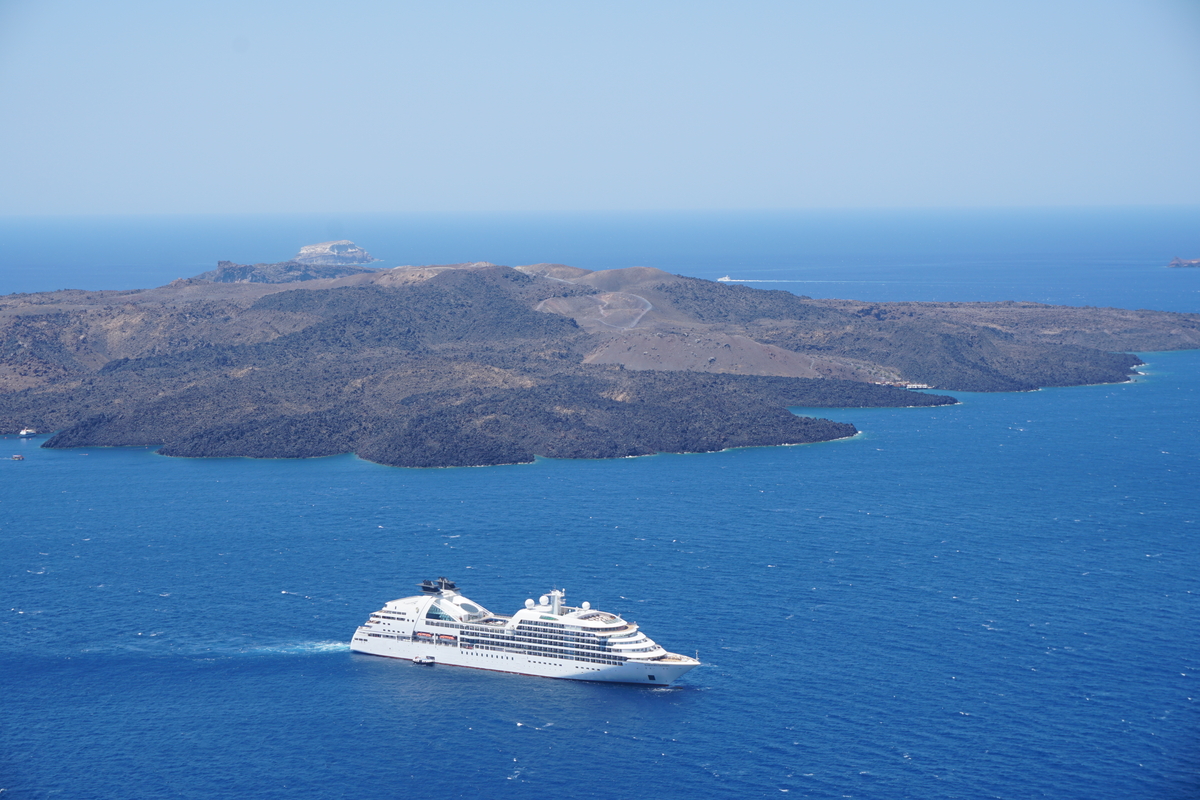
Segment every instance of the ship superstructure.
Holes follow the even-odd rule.
[[[563,604],[565,592],[557,589],[535,600],[527,599],[524,607],[511,616],[495,614],[461,594],[455,584],[445,578],[420,583],[422,594],[391,601],[356,630],[351,643],[351,651],[395,658],[521,674],[568,679],[666,685],[700,664],[695,658],[668,652],[643,634],[635,623],[626,621],[618,615],[591,608],[587,601],[574,608]]]

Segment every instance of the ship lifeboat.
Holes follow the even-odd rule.
[[[416,633],[416,636],[421,639],[425,639],[429,640],[434,638],[434,634],[427,632],[421,631]]]
[[[456,641],[456,637],[452,635],[442,634],[437,637],[441,640],[446,641]]]

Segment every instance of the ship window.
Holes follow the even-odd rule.
[[[447,614],[435,605],[431,605],[426,614],[426,618],[431,619],[437,619],[450,621],[454,621],[453,617]]]

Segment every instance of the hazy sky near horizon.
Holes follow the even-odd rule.
[[[1195,204],[1200,177],[1200,3],[1195,0],[1090,0],[979,2],[604,2],[211,2],[195,3],[0,0],[1,214],[621,210]]]

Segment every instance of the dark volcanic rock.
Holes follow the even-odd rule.
[[[590,273],[557,265],[535,265],[520,271],[484,263],[386,270],[277,285],[265,279],[319,269],[289,262],[275,271],[253,268],[235,283],[191,280],[137,292],[61,292],[0,298],[0,430],[57,430],[45,446],[152,445],[174,456],[312,457],[351,452],[384,464],[425,467],[526,462],[536,457],[599,458],[823,441],[854,435],[853,425],[794,416],[787,407],[930,406],[954,400],[837,375],[893,375],[887,380],[978,390],[1004,390],[1125,380],[1138,358],[1118,350],[1195,347],[1200,341],[1200,320],[1194,315],[1041,306],[1027,303],[874,304],[811,299],[637,270]],[[664,368],[623,368],[621,359],[652,351],[663,353]],[[796,377],[796,363],[832,365],[822,378]],[[616,361],[588,361],[603,345]],[[669,367],[686,361],[704,369]]]
[[[712,381],[696,381],[683,374],[659,375],[603,370],[576,379],[524,388],[427,395],[410,404],[398,397],[391,408],[348,398],[331,408],[299,414],[255,391],[248,394],[259,402],[248,415],[242,397],[221,383],[208,390],[188,390],[170,402],[150,402],[128,412],[95,414],[58,433],[45,444],[50,447],[139,443],[162,446],[161,454],[175,456],[311,457],[351,452],[380,463],[410,467],[455,466],[529,462],[537,455],[558,458],[608,458],[666,452],[707,452],[731,447],[806,443],[853,436],[854,425],[794,416],[783,405],[817,405],[823,382],[801,379],[762,379],[716,376]],[[945,403],[950,399],[917,395],[926,405]],[[629,399],[612,400],[613,390]]]

